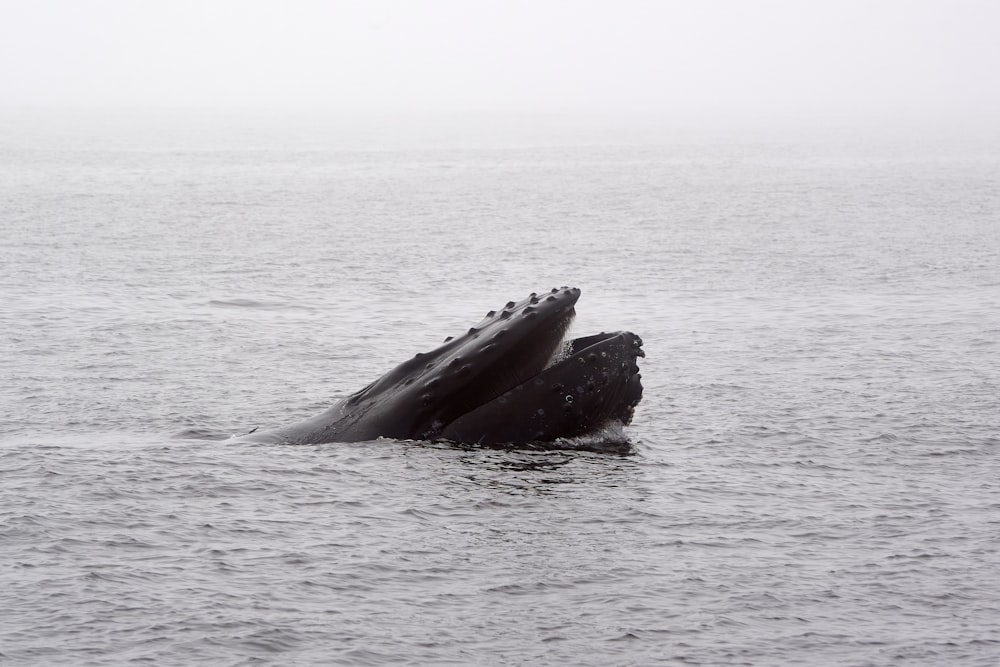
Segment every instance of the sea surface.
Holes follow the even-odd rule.
[[[265,118],[230,124],[177,119],[139,123],[68,116],[57,122],[22,115],[0,129],[0,665],[653,665],[996,665],[1000,660],[1000,141],[995,137],[814,133],[635,137],[477,141],[465,136],[398,142]],[[643,394],[623,454],[578,441],[550,451],[481,449],[394,440],[315,446],[277,446],[228,442],[227,437],[308,417],[505,303],[562,284],[582,288],[573,335],[628,328],[644,337]]]

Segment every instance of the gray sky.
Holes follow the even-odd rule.
[[[657,115],[680,118],[705,116],[1000,117],[1000,3],[994,0],[884,1],[596,1],[366,0],[362,1],[176,0],[161,2],[134,0],[0,0],[0,107],[66,106],[301,110],[362,113],[501,111]]]

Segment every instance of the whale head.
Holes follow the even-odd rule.
[[[463,443],[490,444],[541,442],[581,435],[612,421],[628,424],[642,393],[637,357],[643,356],[641,339],[628,332],[605,333],[564,342],[581,290],[564,286],[511,303],[487,314],[481,322],[429,352],[417,354],[338,406],[343,416],[339,439],[357,440],[384,437],[427,440],[442,439]]]

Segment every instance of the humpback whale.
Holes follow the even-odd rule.
[[[460,336],[451,337],[435,350],[417,355],[316,416],[294,424],[238,437],[242,441],[307,444],[372,440],[380,437],[417,440],[442,440],[465,444],[496,445],[542,443],[589,434],[613,423],[628,425],[643,394],[637,358],[645,356],[639,336],[627,331],[598,334],[564,341],[581,291],[576,288],[563,287],[505,304]]]

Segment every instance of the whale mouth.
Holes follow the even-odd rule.
[[[547,441],[589,433],[612,421],[627,425],[643,393],[636,359],[643,355],[641,338],[629,332],[604,333],[571,339],[566,338],[580,293],[578,288],[564,287],[532,295],[490,312],[464,335],[447,338],[439,348],[415,356],[346,401],[349,408],[383,416],[377,421],[392,425],[379,434],[403,439],[444,440],[474,444],[496,444]]]
[[[445,440],[458,443],[492,445],[543,443],[594,433],[609,425],[629,425],[643,392],[637,359],[644,356],[641,339],[631,332],[619,331],[568,339],[567,334],[581,292],[578,288],[560,287],[503,306],[487,315],[463,335],[447,338],[442,345],[426,353],[420,353],[317,416],[253,436],[256,441],[309,443],[362,441],[384,437],[405,440]]]
[[[497,350],[495,362],[480,369],[480,377],[464,389],[461,396],[452,403],[454,413],[465,414],[498,398],[510,390],[533,380],[548,368],[557,363],[564,355],[564,351],[570,344],[567,337],[576,314],[574,306],[570,306],[551,315],[543,325],[530,332],[523,332],[513,327],[501,331],[512,339],[520,338],[506,350]]]

